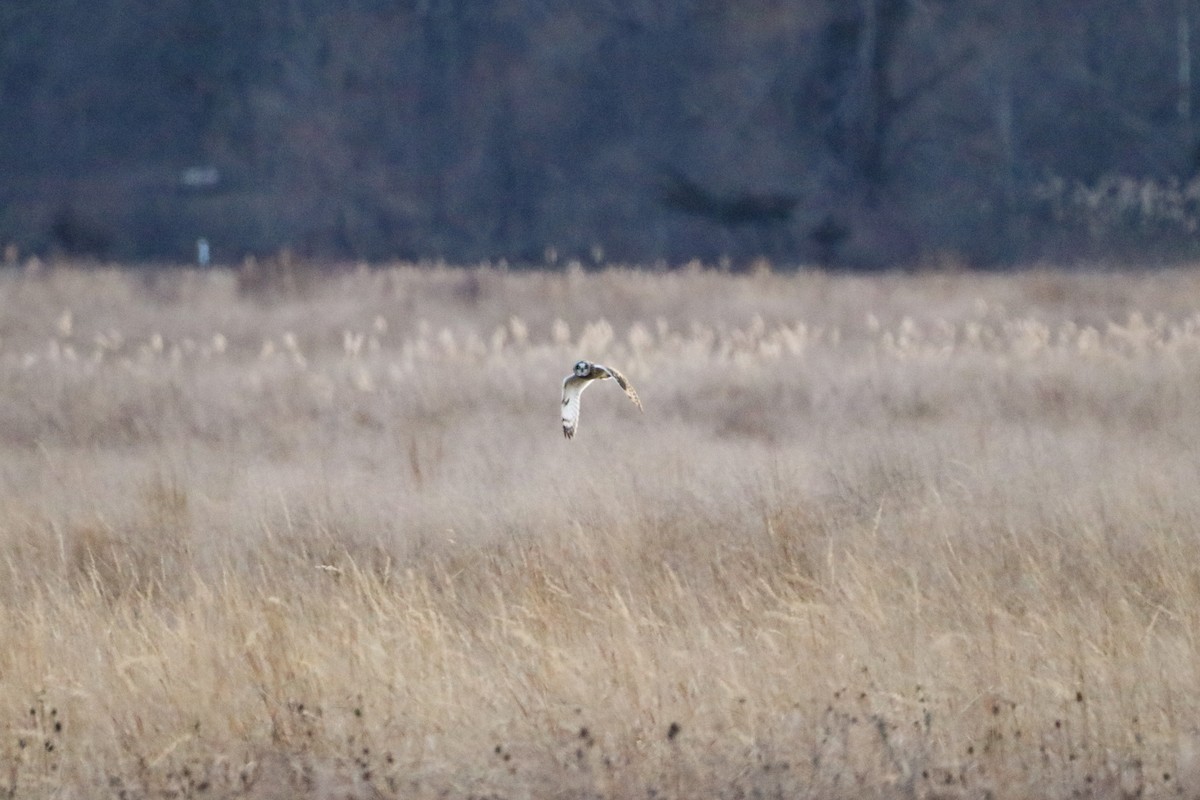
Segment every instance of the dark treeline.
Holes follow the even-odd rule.
[[[345,259],[444,258],[452,261],[678,261],[722,257],[863,267],[936,262],[1000,265],[1037,259],[1141,254],[1159,258],[1190,257],[1200,209],[1195,48],[1200,48],[1200,10],[1189,0],[754,0],[490,0],[43,0],[0,2],[0,238],[27,252],[175,262],[194,258],[197,238],[206,237],[218,262],[288,249],[302,256]]]

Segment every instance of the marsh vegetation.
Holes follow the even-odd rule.
[[[560,274],[402,266],[330,275],[304,272],[141,274],[64,266],[0,276],[0,795],[16,797],[960,797],[1193,796],[1200,791],[1200,311],[1200,275],[1192,271],[842,276],[567,270]],[[576,439],[564,442],[557,415],[561,379],[580,356],[615,364],[639,387],[646,414],[632,414],[620,392],[593,392]]]

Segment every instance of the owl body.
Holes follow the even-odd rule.
[[[563,382],[562,409],[562,423],[564,436],[569,439],[573,437],[578,425],[581,395],[586,388],[595,382],[610,379],[614,379],[640,411],[642,407],[637,393],[627,379],[615,369],[583,360],[579,360],[573,367],[572,374],[567,376]]]

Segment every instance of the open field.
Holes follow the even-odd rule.
[[[1200,272],[882,276],[603,272],[554,274],[399,267],[321,277],[296,268],[237,275],[54,268],[0,273],[0,797],[901,798],[1200,796]],[[588,391],[577,438],[565,442],[558,424],[560,380],[580,356],[617,366],[635,382],[646,409],[641,415],[609,384]]]

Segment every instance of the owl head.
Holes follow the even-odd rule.
[[[588,377],[592,371],[592,365],[588,362],[580,359],[574,366],[573,371],[576,376],[582,378]]]

